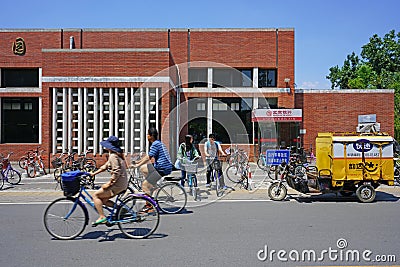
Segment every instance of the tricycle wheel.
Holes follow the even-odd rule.
[[[356,189],[356,194],[359,200],[364,203],[368,203],[373,202],[376,196],[376,192],[373,186],[372,186],[368,184],[364,184],[360,186],[359,186],[357,190]]]
[[[286,197],[287,193],[287,189],[284,184],[283,184],[279,182],[273,182],[268,189],[268,195],[270,198],[271,199],[275,201],[280,201],[284,199]]]

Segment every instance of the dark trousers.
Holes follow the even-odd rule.
[[[213,160],[209,159],[206,160],[207,164],[207,173],[206,171],[207,184],[209,184],[211,183],[211,179],[215,179],[211,177],[212,171],[212,164]],[[223,174],[222,169],[221,167],[220,169],[216,170],[218,175],[220,176],[220,183],[222,187],[225,186]]]

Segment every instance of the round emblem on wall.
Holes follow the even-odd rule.
[[[16,55],[24,55],[26,52],[26,47],[24,39],[20,37],[19,37],[13,42],[12,49],[13,53]]]

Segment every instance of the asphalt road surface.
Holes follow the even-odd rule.
[[[5,203],[0,205],[0,222],[1,248],[0,266],[121,266],[125,265],[158,266],[264,266],[363,265],[395,265],[400,261],[399,244],[399,198],[378,193],[380,201],[369,204],[358,203],[351,199],[319,198],[304,202],[298,199],[281,202],[275,202],[264,200],[222,200],[202,206],[187,209],[183,214],[161,216],[159,228],[150,238],[143,240],[132,240],[125,238],[116,225],[110,229],[102,225],[95,228],[88,226],[80,237],[71,241],[54,240],[44,229],[42,218],[47,202],[19,203]],[[384,257],[386,262],[377,262],[377,256]],[[91,211],[91,221],[97,216]]]
[[[43,224],[43,213],[50,201],[62,196],[62,192],[55,188],[55,183],[50,176],[31,179],[24,177],[20,186],[6,186],[0,192],[0,248],[2,252],[0,259],[0,266],[161,266],[340,266],[344,265],[357,266],[373,265],[392,266],[399,265],[400,260],[399,207],[400,187],[383,187],[378,190],[376,201],[368,204],[358,202],[355,196],[349,197],[338,197],[333,194],[309,197],[290,190],[287,200],[280,202],[270,201],[266,195],[267,182],[263,184],[261,175],[254,180],[261,180],[252,191],[240,190],[227,190],[223,199],[216,199],[214,191],[205,189],[201,184],[201,201],[197,202],[190,198],[186,210],[181,214],[161,216],[159,227],[153,235],[144,240],[131,240],[126,238],[116,226],[109,228],[103,225],[93,228],[89,224],[82,235],[74,240],[68,241],[55,240],[45,230]],[[107,176],[98,177],[98,183],[108,180]],[[91,210],[90,221],[96,220],[96,214]]]

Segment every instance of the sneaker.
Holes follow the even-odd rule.
[[[207,183],[205,186],[209,188],[211,187],[211,184]]]
[[[227,186],[223,186],[223,189],[226,190],[229,188]]]
[[[154,209],[152,205],[148,203],[146,203],[146,205],[142,208],[141,212],[150,213],[154,212]]]

